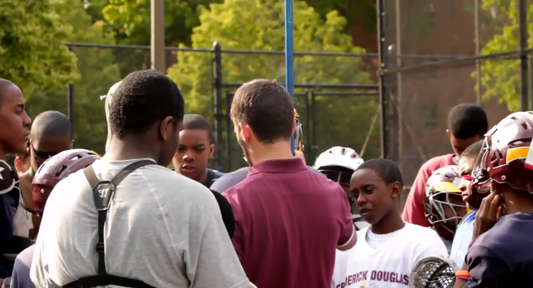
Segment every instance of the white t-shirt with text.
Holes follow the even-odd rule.
[[[372,233],[368,227],[358,231],[358,240],[355,246],[347,251],[337,251],[332,288],[344,288],[349,287],[358,288],[362,287],[369,288],[409,288],[409,276],[412,270],[419,261],[425,258],[434,256],[447,257],[447,249],[437,233],[432,229],[408,223],[407,222],[403,228],[392,233],[380,235]]]
[[[148,165],[135,170],[119,184],[109,208],[105,228],[105,258],[107,272],[114,275],[137,279],[155,287],[249,287],[250,283],[244,273],[222,220],[220,210],[211,192],[201,184],[158,165]],[[59,183],[52,192],[47,202],[36,243],[31,269],[31,278],[38,288],[59,287],[84,277],[96,275],[98,257],[96,251],[98,221],[92,192],[83,171],[78,171]],[[100,180],[110,180],[126,166],[141,159],[124,161],[96,161],[93,165],[96,174]]]

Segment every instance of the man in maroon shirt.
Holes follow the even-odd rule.
[[[427,161],[420,169],[415,179],[405,203],[402,215],[402,219],[406,222],[423,226],[428,227],[429,223],[425,215],[425,208],[424,203],[425,197],[425,186],[428,179],[435,170],[445,166],[458,164],[458,159],[467,147],[483,138],[488,129],[488,122],[486,113],[480,106],[472,104],[459,104],[450,110],[448,117],[448,128],[446,132],[449,138],[454,154],[448,154],[435,157]]]
[[[335,249],[346,250],[355,245],[356,237],[346,195],[339,185],[308,169],[300,158],[293,156],[290,145],[290,138],[295,128],[293,106],[289,94],[281,85],[269,80],[255,80],[241,86],[237,91],[233,100],[230,113],[235,129],[236,136],[251,167],[249,174],[245,180],[229,189],[224,194],[234,209],[236,226],[232,241],[246,273],[252,283],[262,288],[330,287],[335,259]]]

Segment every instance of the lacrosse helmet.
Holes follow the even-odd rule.
[[[444,288],[453,287],[456,281],[456,277],[455,273],[460,269],[452,259],[440,257],[430,257],[420,260],[415,266],[409,276],[409,288]]]
[[[89,166],[99,158],[94,152],[83,149],[71,149],[59,153],[45,161],[38,169],[32,181],[33,188],[32,195],[35,211],[41,216],[47,200],[54,187],[62,180],[71,174],[77,171]]]
[[[349,189],[351,177],[353,173],[364,161],[353,149],[339,146],[335,146],[320,154],[315,161],[314,168],[325,175],[329,179],[338,183],[342,186],[347,194],[351,209],[352,214],[356,213],[355,198],[349,195],[348,189]]]
[[[463,202],[459,186],[461,178],[457,165],[452,165],[438,168],[428,179],[426,183],[425,213],[429,223],[443,239],[452,240],[456,229],[459,223],[467,212],[465,203]]]
[[[320,171],[329,171],[333,169],[334,171],[338,171],[339,168],[343,168],[352,172],[353,173],[364,161],[353,149],[339,146],[335,146],[327,150],[319,155],[315,161],[314,168]],[[348,183],[349,185],[349,178]]]
[[[496,125],[486,134],[480,153],[475,162],[472,172],[472,177],[474,188],[468,202],[472,207],[479,208],[482,199],[490,193],[490,182],[493,181],[499,184],[506,184],[515,189],[533,193],[533,164],[527,157],[533,143],[533,111],[523,111],[510,114]]]

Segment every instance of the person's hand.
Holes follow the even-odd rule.
[[[25,172],[20,175],[19,180],[19,189],[20,187],[22,193],[23,203],[26,208],[33,209],[34,205],[33,206],[32,191],[33,187],[32,182],[32,172],[30,167],[30,170],[29,170]]]
[[[476,238],[493,227],[503,214],[502,200],[501,195],[495,193],[491,193],[486,197],[482,200],[481,205],[475,216],[475,221],[473,235],[472,244]]]

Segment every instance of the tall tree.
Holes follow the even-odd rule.
[[[106,30],[115,32],[115,41],[120,44],[135,45],[150,45],[150,0],[137,0],[133,1],[127,0],[88,0],[88,10],[95,19],[103,18],[106,23]],[[174,46],[180,43],[190,44],[190,36],[192,32],[192,28],[199,24],[197,8],[203,5],[222,2],[222,0],[165,0],[165,42],[166,46]],[[133,70],[149,68],[150,62],[150,54],[148,50],[116,50],[115,55],[121,69],[123,76]],[[96,12],[101,9],[101,16]]]
[[[342,16],[346,18],[347,22],[346,28],[349,28],[358,25],[364,28],[368,32],[372,32],[376,31],[376,25],[377,21],[376,14],[375,0],[330,0],[326,1],[322,0],[305,0],[308,4],[316,10],[322,18],[325,18],[328,13],[335,10],[339,12]]]
[[[200,8],[200,25],[193,29],[192,48],[211,48],[213,40],[219,40],[224,49],[241,49],[282,51],[284,46],[283,2],[272,0],[259,1],[243,0],[227,0],[222,4],[211,4],[210,9]],[[319,150],[324,150],[335,145],[344,145],[360,149],[365,139],[371,120],[377,109],[375,99],[351,97],[317,97],[318,123],[317,134]],[[347,21],[335,11],[330,12],[323,21],[319,14],[303,1],[294,1],[294,43],[296,51],[324,51],[346,53],[363,53],[363,49],[352,46],[351,36],[343,32]],[[177,63],[168,70],[168,75],[178,83],[186,98],[188,112],[195,112],[209,117],[213,112],[212,73],[212,54],[197,52],[178,52]],[[335,56],[325,57],[309,56],[300,56],[295,59],[295,83],[328,83],[350,83],[367,84],[371,83],[370,74],[362,71],[362,62],[360,57]],[[276,79],[283,83],[285,72],[283,55],[247,54],[223,54],[222,62],[224,82],[245,82],[257,78],[265,78]],[[305,100],[299,98],[297,104],[305,126],[305,115],[310,115],[310,111],[305,111]],[[374,156],[378,156],[378,145],[371,145],[367,153]],[[241,160],[237,146],[233,146],[235,160]],[[372,134],[372,141],[378,141],[378,131]],[[349,131],[358,131],[358,133],[346,133],[349,126]],[[305,92],[297,89],[296,93]],[[325,90],[321,88],[318,95]]]
[[[481,62],[481,83],[483,87],[477,87],[483,89],[483,100],[492,99],[498,99],[500,103],[505,104],[510,111],[517,111],[521,109],[520,92],[520,71],[519,60],[515,59],[496,59],[494,60],[485,60]],[[482,54],[489,54],[513,51],[519,49],[519,33],[517,0],[505,1],[507,0],[483,0],[482,3],[483,14],[488,21],[483,26],[487,26],[493,37],[486,43],[482,49]],[[533,19],[533,4],[528,4],[528,19]],[[528,34],[533,36],[533,22],[529,21],[527,25]],[[532,47],[533,39],[529,37],[529,43],[528,47]],[[475,72],[472,77],[476,77]]]
[[[122,0],[108,1],[110,3],[103,8],[103,15],[106,21],[118,29],[116,36],[118,41],[123,43],[130,44],[146,45],[150,43],[150,0],[136,0],[136,1]],[[190,43],[190,36],[193,28],[199,24],[197,8],[203,5],[207,5],[214,2],[221,2],[221,0],[165,0],[165,42],[169,47],[178,43]]]
[[[76,68],[76,56],[68,50],[64,44],[67,37],[72,31],[72,27],[62,21],[59,15],[62,8],[60,1],[54,0],[49,1],[31,0],[20,1],[16,0],[0,0],[0,77],[11,80],[21,87],[26,94],[30,94],[36,88],[50,90],[62,87],[77,77]]]
[[[75,147],[90,149],[103,153],[107,134],[103,102],[99,99],[99,95],[105,95],[108,88],[120,79],[120,72],[112,51],[104,49],[74,47],[73,51],[77,56],[78,60],[77,65],[81,76],[77,81],[73,82],[74,124]],[[97,43],[110,44],[114,42],[114,35],[104,33],[104,22],[98,21],[93,24],[91,17],[78,0],[69,0],[64,3],[67,8],[61,16],[64,22],[72,27],[72,33],[68,34],[66,38],[70,42]],[[28,101],[30,115],[34,116],[43,111],[50,110],[56,110],[67,113],[67,93],[66,86],[61,89],[53,91],[36,91]]]

